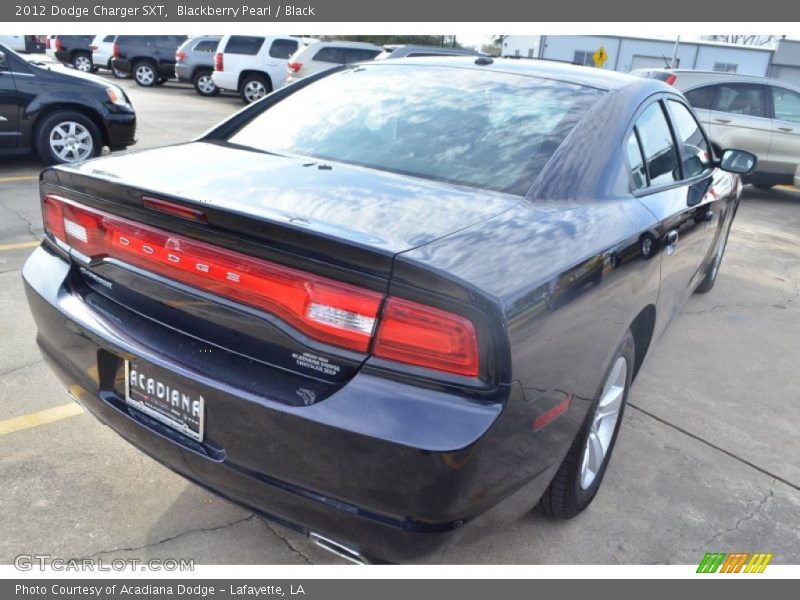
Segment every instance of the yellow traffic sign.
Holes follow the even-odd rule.
[[[594,63],[595,67],[602,68],[608,58],[608,54],[604,47],[601,46],[592,56]]]

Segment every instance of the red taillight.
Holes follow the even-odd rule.
[[[677,78],[675,74],[669,74],[665,81],[668,85],[673,85]]]
[[[438,309],[402,299],[392,297],[387,302],[379,326],[373,351],[375,356],[427,368],[473,377],[478,376],[479,362],[477,338],[473,323],[467,318]]]
[[[94,52],[98,50],[98,46],[96,45],[92,45],[91,44],[90,49]]]
[[[51,38],[48,37],[47,36],[45,45],[46,49],[51,49]]]
[[[183,51],[177,51],[176,54],[176,60],[179,61],[185,60],[187,56],[187,53]]]
[[[475,378],[479,372],[478,342],[474,325],[468,318],[408,300],[389,296],[379,323],[379,312],[384,294],[222,248],[80,205],[56,195],[46,195],[43,201],[43,218],[46,231],[61,243],[94,260],[110,257],[208,292],[249,305],[274,315],[313,339],[361,352],[368,352],[375,333],[374,356],[407,364]],[[206,218],[202,211],[160,199],[147,197],[142,200],[151,208],[196,221]]]
[[[60,38],[55,38],[55,50],[57,51],[61,51],[62,49],[62,44]]]
[[[219,52],[218,51],[215,55],[214,70],[222,72],[223,70],[224,65],[223,58],[223,53]]]
[[[119,47],[117,43],[116,42],[113,44],[113,48],[112,55],[113,53],[113,58],[119,58]]]
[[[361,352],[368,351],[383,294],[294,269],[218,247],[77,205],[57,196],[48,195],[44,201],[44,219],[47,231],[64,243],[92,259],[112,257],[197,288],[250,305],[277,316],[303,333],[318,340]]]
[[[289,62],[287,65],[287,69],[289,72],[296,73],[302,68],[302,63],[294,62]]]

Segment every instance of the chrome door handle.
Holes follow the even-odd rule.
[[[778,127],[779,130],[785,132],[789,132],[793,131],[793,128],[791,127]]]
[[[729,119],[716,118],[712,120],[717,123],[726,124],[731,122],[731,120]]]

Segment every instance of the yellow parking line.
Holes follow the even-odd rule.
[[[17,249],[30,248],[37,246],[41,243],[41,240],[31,240],[31,241],[16,243],[4,244],[0,244],[0,251],[13,250]]]
[[[4,177],[0,177],[0,183],[7,183],[23,181],[33,181],[39,179],[39,175],[33,175],[29,176],[18,176]]]
[[[0,436],[43,425],[59,421],[76,415],[83,414],[84,410],[80,405],[74,402],[70,402],[62,405],[13,418],[4,421],[0,421]]]

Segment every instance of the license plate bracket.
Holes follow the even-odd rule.
[[[159,422],[172,428],[198,442],[202,442],[204,437],[205,399],[200,393],[183,383],[180,378],[169,371],[139,359],[124,360],[125,386],[125,403],[141,411]]]

